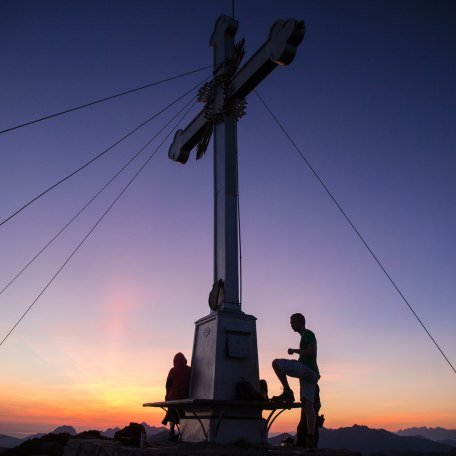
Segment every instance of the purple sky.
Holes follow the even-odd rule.
[[[283,1],[278,2],[237,1],[238,39],[245,37],[247,57],[264,42],[275,19],[291,17],[306,20],[307,33],[294,62],[287,68],[278,68],[257,88],[356,225],[452,361],[456,363],[456,251],[454,237],[456,222],[456,106],[456,5],[449,1]],[[212,284],[212,151],[196,163],[193,153],[186,167],[167,159],[168,141],[6,342],[0,348],[0,433],[33,432],[62,422],[88,428],[99,423],[121,424],[138,414],[152,422],[138,405],[163,396],[163,380],[175,351],[182,350],[190,359],[194,321],[207,313],[207,296]],[[253,94],[238,128],[243,262],[243,310],[257,317],[260,369],[274,394],[279,389],[270,367],[270,361],[298,343],[287,322],[290,314],[301,310],[318,337],[323,400],[329,427],[358,423],[395,429],[412,425],[456,427],[455,375],[295,151]],[[0,6],[0,129],[213,63],[208,41],[218,15],[231,13],[231,1],[3,1]],[[204,72],[0,136],[0,219],[116,141],[210,73]],[[0,289],[105,182],[181,107],[182,102],[0,228]],[[17,282],[0,296],[0,340],[7,333],[134,172],[138,163],[113,184]],[[103,398],[85,416],[77,407],[88,397]],[[290,413],[275,429],[292,428],[295,417]],[[68,414],[57,403],[60,397],[71,398]],[[111,410],[112,422],[102,414]]]

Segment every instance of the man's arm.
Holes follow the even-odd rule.
[[[304,356],[312,356],[316,355],[316,342],[310,342],[312,343],[308,343],[305,349],[299,349],[301,348],[296,349],[290,348],[288,350],[288,354],[291,355],[295,353]]]

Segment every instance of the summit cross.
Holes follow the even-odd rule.
[[[205,106],[184,130],[177,131],[169,151],[169,159],[185,164],[192,149],[198,145],[197,159],[204,154],[212,132],[214,132],[214,288],[217,284],[223,284],[223,292],[221,302],[216,302],[212,310],[222,310],[241,311],[239,293],[238,187],[237,132],[237,121],[244,113],[244,98],[270,73],[279,65],[288,65],[293,61],[297,48],[304,36],[304,23],[295,19],[279,20],[275,22],[270,31],[268,39],[246,63],[238,71],[237,68],[243,55],[243,41],[235,45],[234,38],[238,28],[238,22],[230,17],[223,15],[217,19],[214,31],[210,39],[210,46],[214,48],[214,79],[200,90],[199,100],[205,102]]]

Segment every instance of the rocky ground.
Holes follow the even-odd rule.
[[[174,443],[169,442],[153,444],[147,448],[141,449],[125,447],[109,442],[101,440],[82,440],[70,439],[64,451],[64,456],[172,456],[267,456],[272,456],[305,455],[314,454],[320,456],[361,456],[361,453],[345,450],[323,449],[319,449],[312,453],[307,452],[304,448],[284,447],[275,447],[271,446],[261,447],[234,445],[223,445],[203,443],[184,443],[180,442]]]

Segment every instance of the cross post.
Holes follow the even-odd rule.
[[[289,19],[276,21],[271,30],[267,41],[231,79],[230,93],[226,95],[226,87],[218,86],[211,106],[206,106],[185,129],[177,131],[169,151],[169,156],[172,160],[186,164],[190,152],[198,143],[204,135],[210,121],[207,114],[208,109],[220,115],[213,126],[214,134],[214,283],[221,279],[224,285],[224,298],[218,309],[240,310],[239,293],[238,199],[237,121],[237,117],[232,109],[226,108],[247,96],[277,65],[288,65],[294,58],[297,47],[304,37],[304,25],[302,21]],[[238,21],[223,15],[218,18],[209,44],[214,50],[214,77],[222,75],[232,61],[235,48],[234,38],[238,28]]]
[[[221,278],[224,282],[224,298],[220,308],[235,310],[240,310],[239,288],[238,205],[238,175],[237,144],[237,120],[232,112],[223,112],[223,121],[215,124],[214,131],[214,283]],[[214,33],[211,37],[210,44],[214,50],[214,70],[218,69],[216,75],[224,70],[224,63],[232,59],[234,50],[234,37],[238,27],[238,22],[223,15],[217,22]],[[217,87],[216,100],[223,100],[223,87]]]

